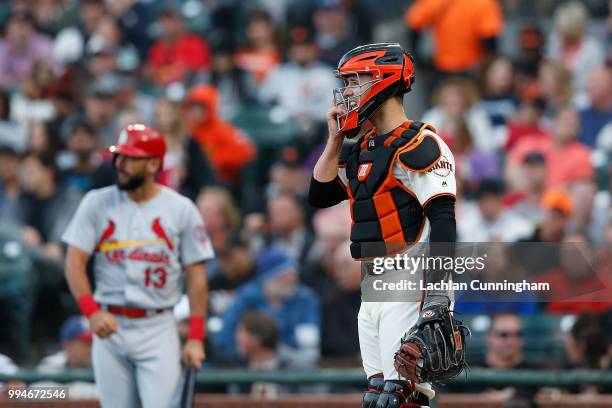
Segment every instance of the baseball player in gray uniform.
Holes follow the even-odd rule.
[[[179,194],[155,182],[155,176],[161,167],[166,148],[163,137],[155,129],[134,123],[121,131],[116,144],[109,149],[114,155],[114,164],[117,175],[116,185],[92,191],[85,196],[62,238],[68,246],[65,274],[71,291],[84,315],[88,318],[93,332],[92,360],[102,407],[114,408],[143,406],[166,408],[178,405],[181,386],[181,351],[177,327],[171,308],[179,300],[186,279],[190,308],[189,335],[182,351],[182,363],[199,367],[205,357],[204,346],[207,287],[204,261],[214,256],[212,246],[206,234],[201,216],[193,203]],[[95,292],[92,296],[85,266],[93,256]]]

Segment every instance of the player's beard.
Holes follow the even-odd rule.
[[[134,190],[143,185],[145,181],[145,175],[135,175],[131,177],[125,182],[119,181],[119,177],[117,172],[116,177],[116,183],[117,187],[121,190],[130,191]]]

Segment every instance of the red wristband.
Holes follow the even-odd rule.
[[[189,321],[189,328],[188,339],[197,340],[203,340],[205,337],[205,331],[204,316],[190,316]]]
[[[85,317],[89,318],[93,314],[101,310],[95,302],[92,295],[89,292],[88,294],[82,295],[77,301],[80,310]]]

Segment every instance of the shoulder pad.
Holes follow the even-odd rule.
[[[439,159],[441,155],[440,147],[434,136],[427,134],[415,143],[409,146],[399,154],[399,161],[401,165],[414,172],[424,172],[430,169]]]

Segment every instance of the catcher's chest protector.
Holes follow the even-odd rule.
[[[346,167],[346,174],[348,181],[347,191],[350,199],[352,223],[351,234],[351,253],[354,259],[365,259],[404,252],[407,248],[407,243],[418,242],[425,224],[425,216],[422,207],[411,190],[393,175],[393,167],[399,155],[412,154],[417,157],[421,148],[430,143],[438,143],[430,136],[422,137],[422,130],[429,129],[436,132],[430,125],[419,122],[408,121],[388,135],[376,135],[374,131],[367,134],[347,149],[343,150],[339,163],[341,167]],[[431,166],[418,169],[411,168],[405,165],[410,171],[427,171]]]

